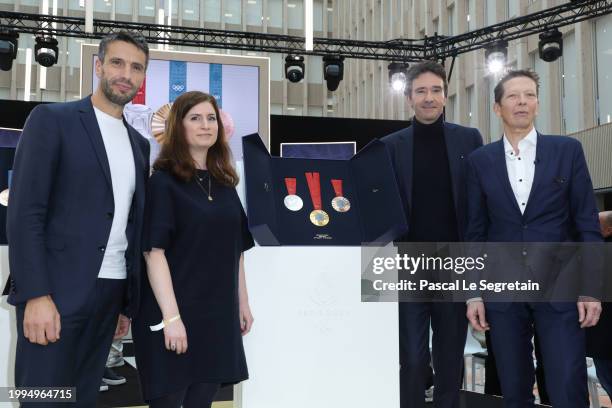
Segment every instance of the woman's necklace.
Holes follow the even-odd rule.
[[[202,178],[197,175],[196,176],[196,182],[198,185],[207,196],[209,201],[213,201],[212,192],[211,176],[209,174],[208,177],[208,190],[201,184],[202,180]]]

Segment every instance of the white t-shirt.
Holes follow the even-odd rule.
[[[114,214],[110,234],[106,247],[102,264],[98,276],[99,278],[114,279],[123,279],[127,277],[125,253],[128,243],[126,232],[127,223],[135,188],[135,166],[132,149],[127,130],[122,120],[109,115],[94,107],[94,109],[104,144],[110,168],[114,201]]]

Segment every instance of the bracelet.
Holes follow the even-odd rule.
[[[181,318],[180,314],[166,320],[162,320],[161,322],[156,325],[152,326],[150,326],[150,330],[153,331],[157,331],[162,330],[162,329],[175,321],[180,320]]]

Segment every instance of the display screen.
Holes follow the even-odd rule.
[[[241,138],[246,135],[259,132],[260,74],[258,66],[224,64],[158,59],[152,58],[149,62],[145,81],[134,99],[132,104],[145,105],[132,110],[129,104],[126,108],[126,117],[130,123],[153,142],[160,139],[169,109],[169,104],[184,92],[196,90],[212,94],[216,99],[221,110],[221,119],[224,125],[226,135],[235,160],[242,160],[242,147]],[[93,89],[97,88],[99,80],[95,73],[96,54],[94,55],[91,70]],[[157,151],[159,147],[152,146],[152,161]]]
[[[15,151],[21,133],[21,129],[4,128],[0,127],[0,226],[0,245],[7,245],[6,222],[7,207],[9,199],[9,191],[12,174],[12,170]]]
[[[281,157],[290,158],[317,159],[326,159],[347,160],[354,156],[356,152],[356,142],[332,142],[328,143],[281,143]]]

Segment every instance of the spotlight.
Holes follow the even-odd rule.
[[[558,29],[554,29],[549,31],[544,32],[539,35],[540,40],[538,48],[539,50],[539,57],[543,60],[547,62],[551,62],[557,60],[562,54],[563,46],[562,33]]]
[[[406,88],[408,64],[402,63],[393,62],[388,65],[389,75],[389,80],[392,90],[396,92],[403,92]]]
[[[304,77],[305,68],[303,56],[289,55],[285,59],[285,75],[287,79],[291,82],[296,83],[301,81]]]
[[[507,48],[508,44],[506,40],[497,40],[489,47],[485,51],[485,55],[487,67],[489,73],[494,74],[498,74],[502,72],[505,68],[507,60]]]
[[[324,56],[323,58],[324,66],[323,70],[328,90],[334,92],[338,87],[343,78],[343,64],[344,56]]]
[[[35,42],[35,60],[41,65],[45,67],[50,67],[57,63],[58,57],[58,42],[55,38],[51,37],[36,37]]]
[[[11,71],[13,61],[17,55],[18,44],[18,40],[19,34],[15,32],[11,31],[0,31],[0,69],[4,71]]]

